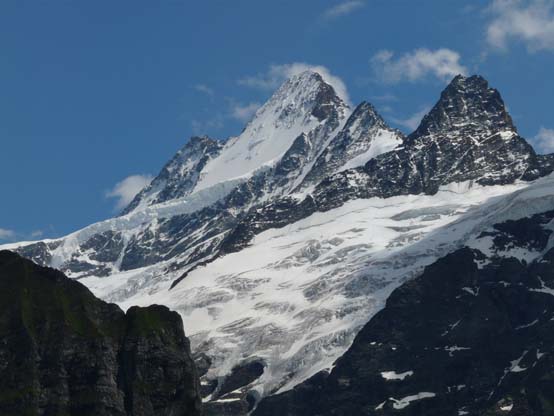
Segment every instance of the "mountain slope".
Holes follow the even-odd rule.
[[[392,150],[400,145],[404,138],[402,133],[387,126],[384,121],[371,104],[363,101],[354,111],[346,123],[342,131],[338,133],[320,155],[312,168],[302,183],[303,186],[316,185],[324,178],[334,173],[364,165],[371,159],[381,154]]]
[[[241,135],[228,141],[223,147],[206,138],[195,138],[181,150],[144,191],[140,193],[120,217],[95,224],[61,239],[18,246],[18,250],[42,264],[58,267],[72,277],[103,276],[169,261],[176,263],[172,268],[181,268],[184,272],[200,262],[204,262],[220,251],[221,244],[245,212],[252,207],[293,191],[303,179],[313,164],[344,124],[349,111],[343,100],[335,94],[331,86],[325,83],[319,74],[308,71],[292,78],[284,84],[260,110]],[[211,184],[210,163],[222,163],[223,159],[240,168],[247,166],[251,170],[241,177],[230,177],[226,169],[222,182]],[[358,128],[357,134],[364,135],[368,144],[363,149],[371,148],[372,134],[363,134],[363,128]],[[287,143],[291,146],[276,160],[271,159],[280,152]],[[253,142],[258,143],[250,151],[242,148]],[[252,169],[253,158],[262,164]],[[237,146],[245,151],[236,156]],[[268,147],[268,154],[259,152]]]
[[[8,251],[0,251],[0,333],[2,341],[0,348],[0,414],[5,415],[44,415],[57,414],[102,415],[200,415],[200,405],[198,379],[180,316],[161,306],[129,309],[126,314],[115,305],[106,303],[96,298],[81,284],[52,269],[40,267]]]
[[[128,206],[122,211],[122,215],[127,214],[136,209],[161,203],[174,199],[183,197],[192,193],[199,180],[200,175],[207,163],[221,152],[223,145],[220,141],[215,140],[205,136],[206,137],[192,137],[187,143],[162,169],[156,178],[134,198]]]
[[[289,392],[263,400],[253,415],[346,415],[361,414],[376,415],[401,413],[407,415],[551,415],[554,409],[554,352],[553,348],[554,312],[554,242],[552,238],[554,210],[496,224],[475,237],[469,244],[480,248],[462,248],[440,259],[426,268],[422,275],[396,289],[387,300],[386,306],[360,331],[349,350],[336,362],[331,373],[320,373]]]

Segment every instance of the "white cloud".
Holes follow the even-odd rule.
[[[554,153],[554,129],[549,129],[541,127],[537,135],[534,137],[533,142],[538,152],[543,154],[550,153]]]
[[[357,0],[349,0],[351,1],[346,1],[338,4],[328,9],[322,14],[325,19],[332,19],[343,16],[347,15],[360,8],[364,6],[364,2]]]
[[[426,106],[419,111],[413,114],[406,119],[398,118],[390,118],[396,124],[406,128],[411,132],[415,130],[419,125],[424,115],[428,113],[431,107],[430,106]]]
[[[214,90],[208,86],[204,84],[196,84],[195,86],[194,84],[194,89],[199,92],[203,93],[207,95],[212,96],[214,95]]]
[[[121,209],[127,206],[140,191],[152,181],[153,177],[149,175],[136,174],[138,175],[132,175],[117,183],[114,188],[106,193],[106,197],[111,198],[116,198],[116,209]]]
[[[222,129],[224,126],[224,118],[220,115],[216,115],[215,117],[204,120],[193,119],[191,122],[191,125],[193,133],[199,135],[209,134],[211,132]]]
[[[405,54],[395,59],[394,52],[386,50],[382,50],[373,56],[371,63],[376,76],[381,81],[392,84],[404,81],[414,82],[432,76],[441,80],[447,81],[459,74],[467,74],[467,68],[460,64],[460,55],[456,52],[452,50],[444,48],[433,50],[422,48]]]
[[[231,117],[243,122],[246,122],[250,120],[261,105],[259,102],[252,102],[245,105],[238,103],[233,104],[231,108]]]
[[[299,62],[277,65],[271,65],[266,73],[260,73],[254,76],[246,77],[238,80],[238,84],[265,90],[273,90],[279,87],[284,81],[292,76],[299,74],[305,71],[310,70],[318,73],[323,77],[324,81],[333,87],[338,95],[346,102],[350,104],[349,97],[345,83],[337,76],[332,74],[326,66],[315,65]]]
[[[488,10],[492,18],[487,27],[487,41],[490,46],[497,49],[506,49],[510,40],[522,41],[530,51],[547,50],[554,50],[554,0],[494,0]]]
[[[43,236],[44,234],[43,230],[35,230],[31,232],[30,235],[31,238],[39,238]]]
[[[393,94],[387,93],[386,93],[382,95],[376,95],[371,97],[371,99],[375,101],[390,102],[394,102],[398,101],[398,97]]]
[[[15,232],[12,230],[1,228],[0,229],[0,240],[6,240],[11,239],[15,237]]]

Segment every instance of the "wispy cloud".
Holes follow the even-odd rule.
[[[212,132],[219,130],[223,128],[225,124],[225,120],[223,116],[218,114],[213,117],[206,119],[207,120],[193,119],[191,122],[191,127],[194,134],[199,135],[209,134]]]
[[[321,15],[325,19],[333,19],[350,14],[356,10],[361,8],[366,4],[362,1],[358,0],[352,0],[348,1],[345,1],[329,8]]]
[[[510,41],[520,41],[532,52],[542,50],[554,50],[554,0],[494,0],[488,10],[491,19],[487,25],[486,34],[487,43],[494,49],[501,50],[506,50]]]
[[[129,176],[116,184],[110,191],[106,192],[106,198],[116,198],[116,204],[115,208],[119,210],[127,206],[140,191],[152,181],[153,177],[148,174],[138,174]]]
[[[550,129],[541,127],[537,135],[533,139],[532,141],[535,146],[537,151],[544,154],[549,153],[554,153],[554,129]]]
[[[44,231],[42,230],[35,230],[30,233],[30,237],[33,239],[39,238],[43,236],[44,235]]]
[[[301,62],[296,62],[287,64],[271,65],[266,72],[255,75],[242,78],[238,80],[238,84],[242,85],[265,90],[273,90],[279,87],[286,79],[303,72],[309,70],[319,73],[325,81],[334,88],[336,92],[345,102],[350,103],[348,92],[345,84],[341,78],[331,73],[329,69],[321,65],[313,65]]]
[[[246,104],[234,103],[231,108],[231,117],[242,122],[247,122],[253,117],[257,110],[261,105],[259,102],[253,102]]]
[[[213,89],[205,84],[195,84],[193,88],[197,91],[205,94],[209,96],[213,96],[215,92],[214,91]]]
[[[461,58],[458,52],[444,48],[433,50],[422,48],[402,55],[396,58],[394,52],[387,50],[383,50],[374,55],[371,60],[371,63],[376,79],[382,82],[392,84],[404,81],[414,82],[433,77],[446,82],[456,75],[467,73],[467,68],[460,63]]]
[[[375,95],[370,98],[375,101],[386,102],[394,102],[398,101],[398,97],[396,95],[388,93],[380,95]]]
[[[10,240],[14,238],[16,234],[13,230],[2,228],[0,228],[0,241],[3,240]]]
[[[391,117],[391,121],[400,126],[407,128],[411,132],[415,130],[419,125],[422,119],[429,111],[431,107],[429,106],[425,106],[419,111],[406,118],[397,118]]]
[[[251,120],[257,110],[262,104],[258,102],[243,103],[227,96],[224,100],[227,102],[227,108],[215,113],[214,115],[209,116],[205,119],[192,119],[191,124],[192,130],[195,135],[214,135],[219,130],[223,129],[229,120],[236,120],[242,123],[245,123]]]

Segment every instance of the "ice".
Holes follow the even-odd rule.
[[[413,371],[406,371],[401,373],[397,373],[394,371],[386,371],[380,373],[383,378],[387,380],[403,380],[407,377],[414,375]]]
[[[257,358],[264,361],[267,370],[252,386],[261,394],[289,389],[319,371],[332,367],[334,361],[348,348],[357,332],[373,314],[380,310],[391,291],[407,279],[414,277],[428,264],[460,245],[493,219],[493,212],[503,211],[507,202],[519,201],[514,195],[504,196],[524,190],[525,184],[493,187],[468,186],[462,185],[443,188],[435,195],[414,195],[351,201],[339,208],[314,215],[280,229],[271,229],[255,237],[250,246],[237,253],[229,254],[193,271],[173,289],[169,290],[171,274],[162,281],[157,277],[144,280],[157,282],[156,286],[147,286],[118,300],[124,308],[137,304],[162,303],[180,312],[193,348],[201,350],[214,358],[214,363],[207,378],[216,378],[224,375],[243,360]],[[113,297],[114,287],[120,287],[119,294],[144,273],[156,273],[155,268],[98,279],[87,278],[82,281],[103,298]],[[437,214],[429,219],[429,211]]]
[[[393,408],[399,410],[409,406],[411,402],[428,398],[432,398],[436,396],[436,394],[432,392],[421,392],[414,395],[407,396],[401,399],[390,398],[393,402]]]

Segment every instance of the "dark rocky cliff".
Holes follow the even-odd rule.
[[[112,416],[195,416],[201,414],[197,374],[190,353],[189,341],[184,334],[182,321],[179,315],[162,306],[155,305],[145,308],[133,307],[126,314],[115,305],[106,303],[98,299],[84,286],[53,269],[41,267],[9,251],[0,251],[0,414],[4,416],[45,415]]]

